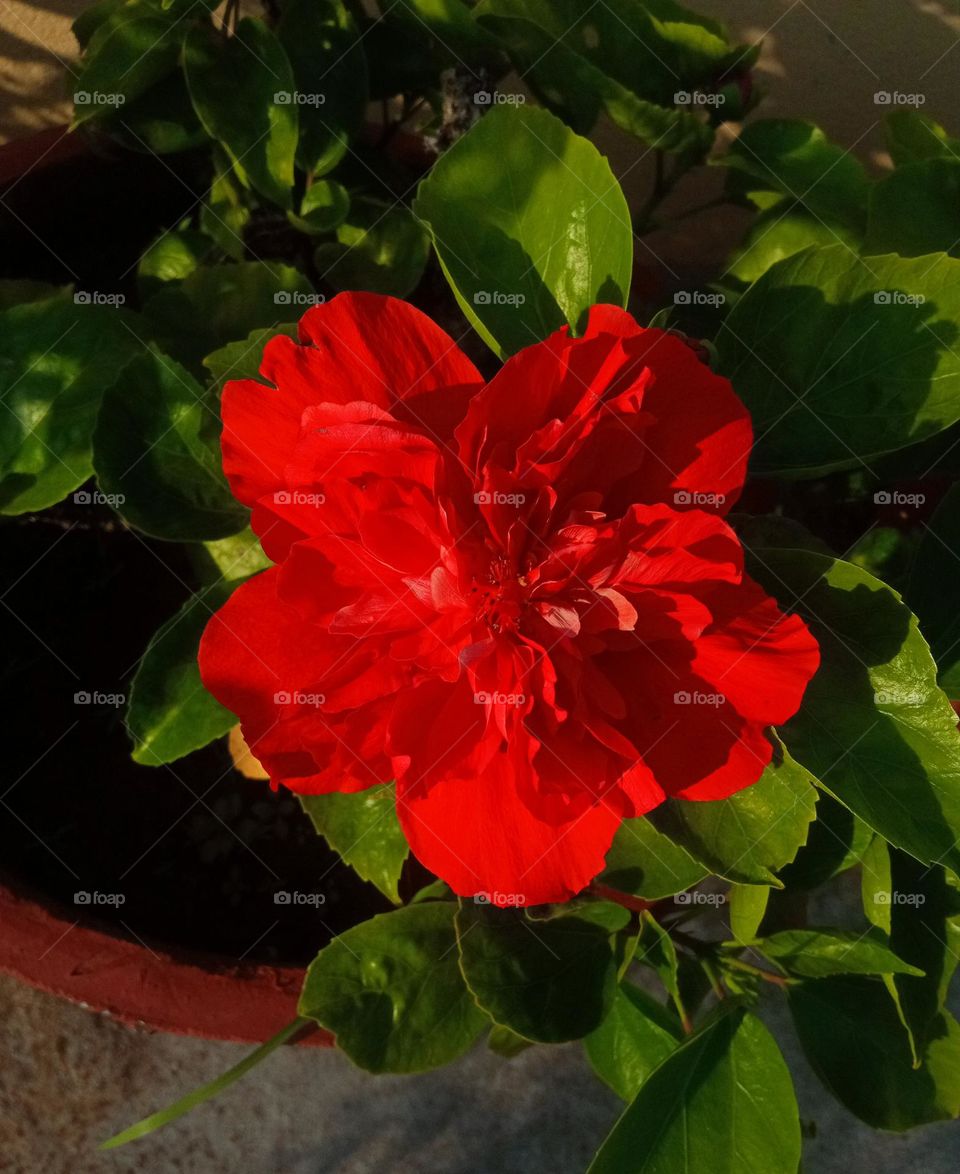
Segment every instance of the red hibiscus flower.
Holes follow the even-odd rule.
[[[818,646],[799,617],[787,616],[744,574],[741,544],[723,518],[742,486],[752,437],[748,415],[727,381],[711,372],[682,341],[658,329],[643,329],[618,307],[595,306],[582,338],[563,330],[512,357],[489,383],[436,324],[404,302],[369,294],[344,294],[302,317],[299,342],[278,336],[265,349],[260,381],[233,381],[223,390],[223,464],[235,496],[252,508],[252,524],[274,566],[239,588],[208,626],[199,652],[203,682],[241,721],[245,738],[274,781],[302,794],[358,790],[394,778],[399,818],[415,855],[459,894],[491,893],[502,903],[565,901],[598,874],[619,821],[646,813],[670,796],[703,801],[723,798],[757,781],[772,754],[765,728],[791,718],[818,663]]]

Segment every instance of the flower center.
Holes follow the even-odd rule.
[[[529,589],[526,577],[518,572],[509,559],[502,555],[498,555],[491,560],[485,582],[475,580],[472,592],[479,595],[478,618],[487,624],[494,633],[517,631],[524,610],[527,604]]]

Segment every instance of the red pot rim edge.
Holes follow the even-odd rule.
[[[190,951],[154,949],[142,942],[117,936],[85,922],[82,916],[66,917],[46,903],[23,895],[0,883],[0,970],[39,990],[68,999],[131,1026],[196,1037],[257,1044],[269,1039],[297,1017],[297,1002],[305,971],[299,968],[229,962],[222,957]],[[334,1037],[320,1028],[302,1038],[303,1043],[332,1047]]]

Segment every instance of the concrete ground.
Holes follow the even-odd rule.
[[[11,1174],[236,1174],[380,1174],[392,1170],[424,1174],[581,1174],[619,1112],[619,1101],[592,1076],[577,1045],[531,1049],[508,1062],[479,1047],[449,1068],[413,1077],[373,1077],[359,1070],[337,1051],[289,1048],[281,1050],[219,1098],[158,1133],[108,1154],[96,1153],[97,1142],[232,1066],[247,1052],[246,1046],[140,1033],[0,977],[0,1169]],[[764,1016],[784,1048],[796,1082],[803,1123],[817,1129],[804,1143],[804,1174],[901,1174],[908,1169],[933,1174],[956,1174],[960,1158],[957,1124],[933,1125],[906,1135],[877,1134],[851,1117],[821,1088],[797,1051],[782,999],[772,996]]]

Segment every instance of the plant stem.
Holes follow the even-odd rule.
[[[656,902],[651,902],[611,887],[598,881],[593,881],[589,887],[589,891],[596,897],[613,902],[632,912],[643,913],[655,907]]]
[[[738,958],[724,957],[724,965],[749,973],[770,983],[785,988],[794,984],[794,980],[767,970],[757,967]]]

